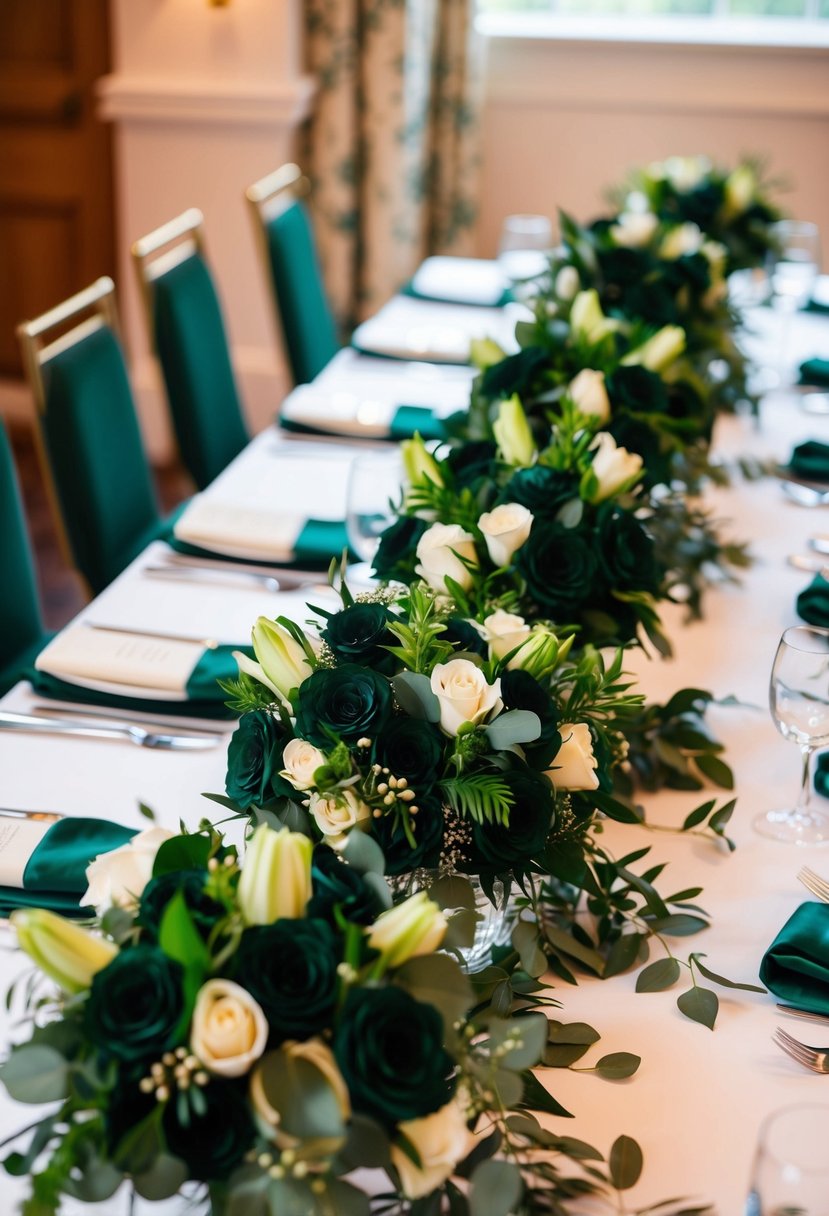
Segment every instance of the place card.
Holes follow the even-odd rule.
[[[60,815],[48,813],[32,813],[0,811],[0,886],[22,888],[26,867],[33,854]]]
[[[34,667],[57,678],[76,683],[82,681],[146,688],[173,693],[184,693],[189,679],[205,650],[201,642],[185,642],[111,631],[97,631],[87,627],[82,622],[62,630],[37,657]]]

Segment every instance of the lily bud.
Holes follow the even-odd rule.
[[[727,218],[734,217],[746,211],[754,200],[757,184],[757,178],[754,170],[749,164],[741,164],[727,177],[724,188],[724,205],[723,210]]]
[[[606,336],[619,328],[619,322],[604,316],[600,303],[598,293],[595,289],[580,291],[574,298],[570,313],[570,323],[574,336],[593,344],[600,342]]]
[[[499,404],[497,417],[493,424],[493,433],[503,460],[508,464],[523,467],[531,466],[536,455],[536,445],[532,435],[526,415],[518,395],[514,394],[511,398],[503,401]]]
[[[19,946],[30,956],[37,966],[67,993],[79,993],[89,989],[95,975],[109,965],[119,952],[115,944],[46,909],[17,909],[9,919],[16,930]]]
[[[429,482],[438,486],[443,486],[444,482],[438,464],[426,447],[422,438],[419,434],[415,434],[414,438],[401,442],[401,455],[406,479],[411,487],[421,486]]]
[[[623,357],[621,363],[625,366],[641,365],[652,371],[659,372],[663,371],[685,351],[686,341],[685,330],[678,326],[666,325],[644,343]]]
[[[532,629],[526,639],[507,664],[508,670],[522,670],[540,680],[550,673],[564,660],[574,641],[574,635],[560,642],[555,634],[543,625],[536,625]]]
[[[261,615],[253,626],[252,640],[254,652],[268,684],[287,700],[291,691],[297,689],[313,670],[301,645],[280,624]]]
[[[482,370],[499,363],[506,357],[506,353],[500,345],[491,338],[483,338],[477,339],[473,338],[470,343],[470,362],[476,367]]]
[[[440,908],[429,897],[426,891],[420,891],[402,903],[381,914],[373,925],[367,929],[369,945],[380,952],[387,968],[396,968],[412,958],[434,952],[442,944],[447,928],[447,922]]]
[[[268,925],[280,918],[298,918],[303,916],[312,892],[311,869],[312,841],[307,837],[284,828],[277,831],[264,824],[256,829],[247,847],[238,888],[238,903],[247,925]]]

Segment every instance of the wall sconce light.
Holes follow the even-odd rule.
[[[214,7],[225,7],[230,4],[230,0],[208,0],[209,6]]]

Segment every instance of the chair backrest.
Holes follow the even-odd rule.
[[[102,589],[139,553],[160,523],[152,480],[143,445],[119,338],[112,280],[106,277],[39,318],[18,326],[24,361],[37,406],[39,444],[46,487],[57,506],[72,559],[94,593]],[[72,326],[57,339],[54,332]]]
[[[152,342],[159,358],[182,462],[200,489],[208,485],[247,444],[248,437],[233,371],[219,299],[204,252],[203,215],[196,209],[191,209],[134,243],[132,251],[147,312]]]
[[[267,276],[271,286],[276,317],[296,384],[308,383],[321,371],[340,348],[335,321],[326,296],[309,214],[302,199],[309,187],[297,165],[287,164],[250,187],[245,194],[251,209],[257,241],[265,263]]]
[[[4,590],[0,598],[0,670],[4,669],[44,636],[36,585],[35,573],[18,483],[11,450],[4,427],[0,421],[0,569],[3,573]]]

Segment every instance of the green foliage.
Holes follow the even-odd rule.
[[[240,673],[238,677],[230,679],[217,681],[219,685],[227,695],[226,705],[236,713],[242,714],[255,710],[272,708],[275,699],[273,692],[264,685],[245,673]]]
[[[455,814],[462,818],[471,819],[480,824],[495,824],[508,825],[510,810],[513,804],[513,796],[508,786],[497,773],[480,772],[443,780],[438,784],[442,794]]]

